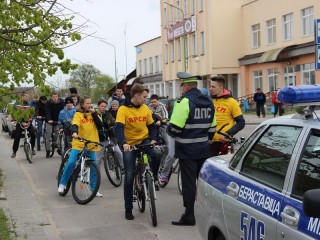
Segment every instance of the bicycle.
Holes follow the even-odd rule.
[[[220,129],[216,131],[218,132],[217,133],[225,137],[228,141],[222,144],[219,154],[219,155],[234,154],[235,150],[235,146],[237,145],[241,145],[245,140],[245,138],[241,137],[239,142],[238,139],[225,133],[221,132],[223,128],[230,124],[228,123],[223,125],[222,125]]]
[[[101,180],[101,176],[99,168],[94,162],[88,155],[88,144],[93,144],[96,146],[102,146],[102,144],[79,137],[78,138],[79,141],[84,142],[84,147],[82,151],[78,155],[75,167],[70,177],[65,189],[63,193],[59,193],[60,196],[65,196],[68,192],[72,184],[72,195],[75,201],[79,204],[84,205],[92,201],[99,189]],[[66,160],[61,162],[58,174],[58,187],[59,185],[63,171],[68,159],[64,159]],[[65,152],[71,151],[71,147],[70,149]]]
[[[53,157],[55,150],[56,147],[58,150],[58,154],[61,155],[62,153],[59,143],[58,145],[57,142],[56,144],[58,137],[60,142],[61,138],[60,133],[57,133],[57,126],[58,122],[54,121],[51,125],[52,125],[52,129],[50,143],[50,148],[49,146],[50,152],[50,157]],[[46,137],[46,127],[44,129],[44,134]],[[45,141],[45,147],[47,150],[46,144],[46,140]],[[45,136],[45,140],[46,138]]]
[[[133,201],[137,201],[138,207],[140,212],[145,212],[145,201],[147,200],[149,203],[150,212],[153,226],[157,226],[157,220],[156,207],[155,203],[156,197],[154,179],[149,163],[149,157],[143,152],[147,148],[151,148],[155,146],[154,144],[145,144],[141,145],[136,145],[131,149],[137,152],[137,157],[135,173],[134,180],[134,192]]]
[[[107,139],[108,145],[104,147],[105,149],[104,153],[102,157],[103,157],[104,166],[106,174],[110,182],[113,186],[118,187],[121,185],[122,181],[122,170],[119,162],[115,155],[115,147],[113,143],[110,138],[109,136]]]
[[[28,127],[24,127],[20,124],[22,123],[19,123],[20,127],[24,130],[23,136],[24,134],[24,143],[23,145],[24,151],[26,155],[26,157],[29,163],[33,163],[32,157],[33,159],[32,149],[29,135],[28,134],[28,130],[27,130],[30,125],[30,123],[26,126]]]

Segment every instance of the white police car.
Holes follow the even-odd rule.
[[[320,105],[320,85],[284,87],[278,95],[285,103],[296,104],[303,102],[304,110],[297,114],[271,119],[260,124],[252,134],[243,144],[234,155],[225,155],[208,159],[204,164],[201,170],[198,183],[197,198],[195,205],[196,224],[203,239],[210,240],[238,239],[243,240],[309,239],[320,239],[320,217],[320,190],[308,198],[307,213],[310,216],[314,207],[314,217],[306,216],[303,210],[303,196],[307,190],[320,188],[320,112],[314,110],[316,105]]]

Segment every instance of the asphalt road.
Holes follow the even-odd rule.
[[[46,159],[44,148],[34,156],[34,163],[30,164],[26,161],[22,147],[19,150],[16,159],[10,159],[13,140],[10,139],[7,133],[1,132],[0,137],[0,159],[7,161],[12,161],[10,167],[0,162],[0,168],[6,168],[4,174],[9,173],[8,179],[17,184],[10,183],[6,188],[16,187],[16,195],[21,191],[24,185],[26,190],[25,197],[14,203],[8,202],[11,209],[20,207],[17,205],[23,203],[23,210],[28,210],[31,214],[35,215],[35,211],[42,212],[44,216],[36,217],[38,228],[43,228],[47,239],[111,239],[115,240],[144,239],[175,240],[182,239],[199,240],[200,236],[196,227],[183,227],[171,225],[171,221],[179,219],[184,209],[182,206],[182,196],[178,193],[176,175],[174,175],[165,189],[161,189],[157,194],[158,199],[156,201],[158,221],[158,226],[153,228],[147,204],[145,213],[140,213],[135,202],[133,213],[136,218],[132,221],[128,221],[124,217],[123,187],[115,188],[108,181],[103,166],[101,169],[102,177],[102,181],[99,192],[105,196],[101,198],[96,198],[90,203],[86,205],[78,205],[74,200],[70,191],[66,197],[60,197],[57,192],[57,182],[56,177],[61,158],[55,153],[53,158]],[[43,239],[42,230],[38,230],[33,227],[33,233],[37,232],[32,236],[26,233],[23,235],[29,239]],[[249,125],[237,137],[247,137],[257,125]],[[30,224],[24,224],[24,220],[20,213],[12,216],[13,221],[21,221],[25,231],[25,226]],[[13,192],[6,201],[16,200],[17,197]],[[35,201],[40,205],[36,207],[31,203]],[[18,233],[21,229],[21,222],[17,229]],[[21,239],[25,238],[20,234]],[[10,188],[5,190],[10,192]]]

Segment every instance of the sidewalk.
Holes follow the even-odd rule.
[[[24,168],[19,163],[22,158],[23,150],[19,149],[16,159],[10,159],[11,151],[11,147],[9,141],[4,136],[4,132],[0,132],[0,150],[3,156],[7,156],[9,157],[0,159],[0,167],[3,173],[4,189],[0,190],[0,208],[2,208],[8,217],[12,228],[12,239],[29,239],[27,240],[60,239],[54,228],[49,221],[37,198],[34,194],[32,187],[28,178],[27,174],[25,174]]]
[[[264,121],[270,119],[274,118],[273,115],[270,114],[265,116],[265,118],[262,117],[258,118],[254,113],[250,113],[248,114],[244,114],[245,122],[246,120],[246,125],[258,125]]]

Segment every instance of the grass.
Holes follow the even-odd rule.
[[[0,239],[10,239],[11,230],[10,229],[9,225],[9,221],[3,210],[0,207]],[[3,187],[3,176],[1,168],[0,171],[0,191]]]

